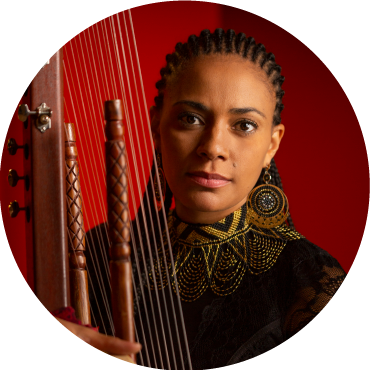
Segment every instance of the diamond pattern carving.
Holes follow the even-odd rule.
[[[66,163],[66,178],[67,212],[68,240],[69,246],[73,251],[81,250],[81,251],[85,250],[85,232],[83,220],[81,190],[79,178],[79,167],[77,161],[67,160]]]
[[[108,216],[110,239],[113,244],[128,242],[130,238],[129,213],[128,208],[127,181],[126,174],[127,166],[125,144],[123,141],[110,141],[106,143],[107,184]]]

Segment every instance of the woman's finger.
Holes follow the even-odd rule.
[[[98,349],[109,354],[116,355],[122,355],[135,354],[141,350],[141,345],[138,343],[134,343],[130,342],[114,337],[105,335],[97,332],[89,328],[57,318],[58,321],[74,334],[85,342]]]
[[[103,351],[109,354],[116,355],[122,355],[136,353],[141,350],[141,345],[138,343],[134,343],[122,340],[118,338],[101,334],[88,329],[89,328],[82,328],[90,331],[89,333],[85,330],[81,330],[79,337],[86,342],[94,347]]]
[[[135,363],[131,358],[129,355],[110,355],[118,359],[128,362],[135,364]]]

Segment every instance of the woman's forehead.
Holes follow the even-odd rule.
[[[238,107],[251,103],[259,105],[259,107],[266,106],[267,111],[275,107],[275,95],[270,83],[267,78],[266,73],[253,63],[237,55],[221,55],[219,54],[199,57],[191,61],[171,82],[165,92],[165,101],[169,99],[168,103],[173,104],[177,101],[186,100],[192,100],[200,102],[206,105],[222,105],[232,108]]]

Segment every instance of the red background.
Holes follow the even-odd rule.
[[[276,159],[290,207],[293,220],[298,231],[337,258],[347,272],[350,268],[359,247],[365,226],[369,196],[369,179],[368,162],[362,133],[354,112],[345,94],[336,80],[325,66],[312,52],[293,36],[274,24],[247,12],[222,5],[196,2],[173,2],[148,5],[132,9],[132,15],[146,96],[146,106],[152,105],[156,91],[154,84],[160,78],[159,71],[165,64],[165,55],[173,51],[174,45],[180,41],[185,42],[190,34],[199,34],[202,29],[232,28],[237,32],[243,32],[265,45],[268,52],[273,52],[286,78],[283,87],[286,92],[282,120],[286,127],[286,134]],[[102,111],[102,102],[107,99],[122,98],[119,70],[124,70],[124,59],[121,50],[120,34],[125,34],[122,13],[118,20],[115,16],[112,23],[108,20],[103,21],[80,34],[65,46],[65,120],[76,123],[77,138],[81,167],[86,229],[105,220],[105,206],[103,158],[100,154],[104,143]],[[15,219],[10,219],[7,209],[9,202],[16,199],[22,204],[24,186],[12,188],[7,184],[6,176],[10,167],[22,174],[23,161],[20,154],[11,157],[4,149],[1,166],[1,204],[5,228],[12,251],[23,275],[27,274],[23,213]],[[146,158],[143,166],[137,153],[138,168],[145,168],[138,180],[133,179],[134,196],[138,205],[138,194],[142,192],[148,167]],[[15,116],[10,125],[6,141],[12,136],[22,144],[23,132],[22,125]],[[143,112],[134,98],[134,113],[128,113],[127,118],[140,124],[139,112]],[[140,142],[149,137],[145,128],[143,133],[139,132]],[[117,40],[119,57],[115,60],[115,40]],[[134,82],[131,77],[129,81],[134,96]],[[128,143],[130,151],[139,146]],[[122,42],[127,50],[127,42],[123,36]],[[134,41],[129,31],[131,47]],[[132,158],[129,166],[135,166]],[[126,92],[129,85],[124,81]]]

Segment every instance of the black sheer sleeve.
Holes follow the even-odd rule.
[[[293,285],[293,290],[295,294],[294,300],[287,313],[284,325],[284,329],[287,338],[291,337],[306,325],[323,309],[337,291],[344,279],[346,275],[337,261],[327,253],[312,244],[313,250],[317,252],[309,258],[298,263],[293,269],[293,274],[294,278]]]
[[[257,302],[251,302],[250,298],[245,303],[250,309],[246,317],[237,324],[241,327],[250,328],[252,322],[259,322],[260,330],[256,326],[255,333],[248,337],[234,353],[228,362],[229,365],[255,357],[273,348],[293,336],[319,314],[339,288],[346,275],[337,261],[329,254],[306,239],[302,239],[289,242],[280,256],[275,266],[261,277],[262,286],[256,291],[257,285],[255,280],[248,290],[248,298],[254,291]],[[263,298],[266,292],[270,295],[269,299]],[[244,282],[249,282],[247,277]],[[255,319],[251,322],[253,315]],[[242,297],[247,296],[243,293]]]

